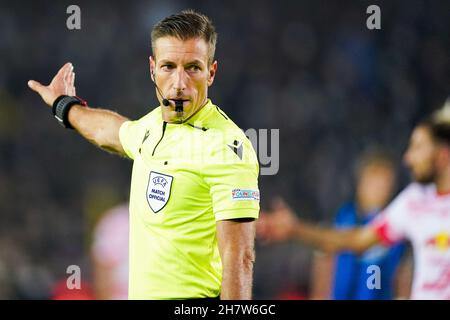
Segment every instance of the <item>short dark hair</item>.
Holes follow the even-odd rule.
[[[177,14],[167,17],[155,25],[152,30],[151,34],[152,50],[155,51],[155,43],[157,39],[169,36],[176,37],[182,40],[186,40],[194,38],[201,38],[205,40],[208,45],[209,56],[208,59],[208,64],[212,63],[214,59],[215,50],[217,39],[217,34],[211,20],[205,15],[190,9],[188,10],[184,10]]]
[[[426,120],[422,122],[423,125],[428,127],[431,133],[433,139],[437,142],[447,144],[445,145],[450,146],[450,99],[447,99],[443,107],[433,112],[431,116]]]

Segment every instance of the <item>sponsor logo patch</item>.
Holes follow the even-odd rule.
[[[232,192],[232,200],[236,201],[247,200],[259,200],[260,198],[259,192],[258,190],[246,189],[233,189]]]
[[[450,249],[450,236],[447,232],[442,232],[437,234],[433,237],[426,240],[426,246],[428,247],[432,247],[439,250],[444,251],[446,251],[449,247]]]
[[[154,213],[156,213],[163,209],[169,200],[170,196],[173,177],[168,175],[152,171],[151,170],[149,177],[148,186],[146,191],[146,195],[147,201],[150,207]]]

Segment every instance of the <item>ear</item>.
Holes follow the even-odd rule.
[[[151,57],[150,55],[149,60],[149,65],[151,78],[153,82],[155,82],[155,78],[154,75],[155,71],[156,63],[152,55]]]
[[[217,60],[216,62],[215,60],[210,66],[208,72],[209,72],[208,77],[208,86],[211,86],[213,84],[215,77],[218,66]]]
[[[450,163],[450,150],[449,146],[446,145],[442,147],[441,156],[444,162],[446,163]]]

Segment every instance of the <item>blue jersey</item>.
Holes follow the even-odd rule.
[[[375,246],[360,255],[349,252],[343,252],[336,256],[334,283],[332,294],[332,298],[339,300],[372,300],[393,299],[393,287],[394,275],[405,249],[405,243],[397,243],[391,247]],[[376,213],[362,216],[358,216],[354,203],[347,203],[338,211],[335,222],[336,228],[351,228],[366,225],[374,218]],[[380,269],[380,289],[370,289],[367,285],[367,280],[373,274],[367,270],[372,265],[377,265]]]

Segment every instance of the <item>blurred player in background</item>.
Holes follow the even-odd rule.
[[[391,299],[396,296],[397,280],[399,275],[396,271],[404,254],[406,245],[402,241],[387,249],[381,246],[376,246],[368,250],[359,256],[351,252],[343,252],[336,255],[315,252],[311,294],[312,299]],[[396,172],[393,160],[387,152],[378,148],[370,148],[358,159],[355,172],[356,180],[356,190],[354,200],[346,203],[339,209],[335,218],[335,228],[346,229],[366,225],[372,221],[391,199],[395,190],[396,182]],[[367,267],[374,264],[378,265],[383,271],[380,290],[369,290],[366,285],[367,275]],[[286,206],[281,202],[278,206]],[[403,292],[399,295],[404,296]]]
[[[103,214],[97,224],[94,231],[92,248],[91,252],[93,265],[93,287],[96,299],[107,300],[124,300],[128,298],[128,277],[129,215],[128,204],[123,204],[112,208]]]
[[[416,126],[412,133],[409,146],[404,156],[405,163],[410,169],[415,181],[405,188],[383,211],[376,219],[366,226],[343,230],[323,228],[308,224],[298,219],[293,211],[288,206],[279,206],[272,215],[263,215],[258,226],[259,235],[268,240],[298,239],[328,252],[336,253],[349,250],[360,254],[376,244],[392,245],[403,239],[408,239],[412,244],[414,259],[414,272],[411,299],[450,299],[450,104],[447,103],[442,109],[438,110],[428,119]]]

